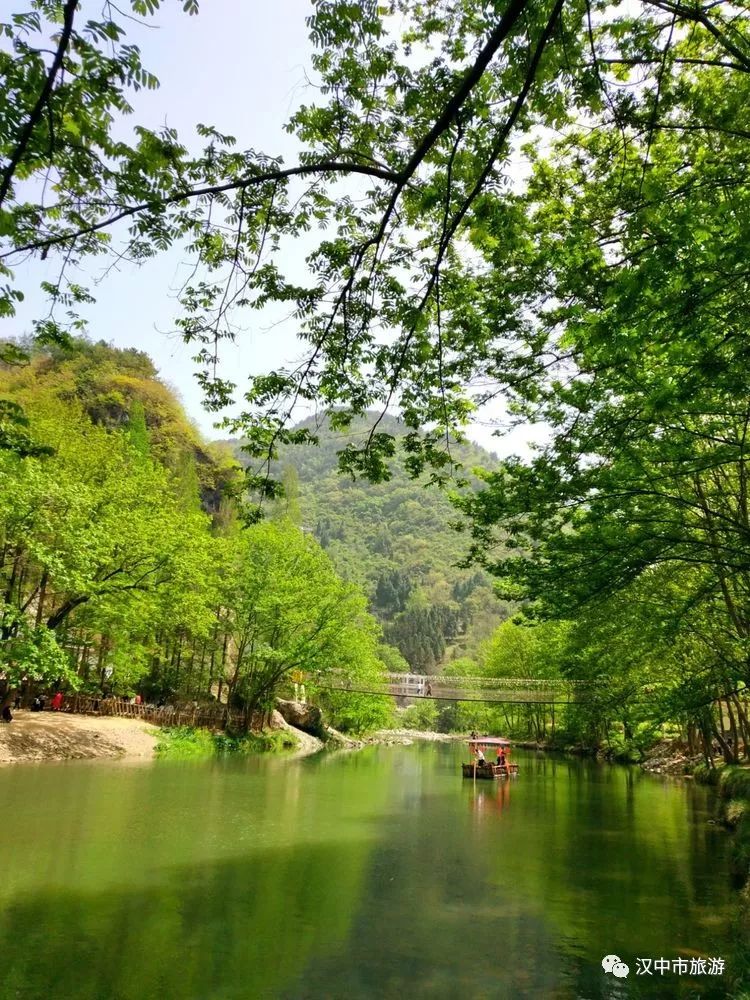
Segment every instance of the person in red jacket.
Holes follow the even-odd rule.
[[[63,695],[61,691],[57,691],[53,697],[51,701],[51,706],[53,710],[58,711],[61,709],[63,702]]]

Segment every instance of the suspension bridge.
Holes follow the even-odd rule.
[[[383,681],[361,684],[335,672],[316,685],[323,689],[410,699],[428,699],[440,701],[473,701],[487,703],[518,704],[562,705],[591,700],[598,693],[603,693],[601,686],[594,683],[574,680],[507,677],[499,678],[392,673],[384,675]]]

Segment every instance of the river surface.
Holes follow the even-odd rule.
[[[0,998],[63,1000],[456,1000],[678,997],[727,997],[726,976],[635,975],[636,958],[730,957],[733,898],[728,869],[729,836],[708,822],[714,807],[708,789],[646,776],[636,769],[516,752],[522,773],[510,782],[476,782],[461,780],[462,746],[425,743],[407,747],[380,747],[297,760],[263,759],[130,765],[105,761],[13,766],[0,770],[2,877],[0,884]],[[603,973],[601,959],[615,953],[631,968],[627,980]]]

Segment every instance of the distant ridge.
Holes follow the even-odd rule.
[[[356,420],[346,432],[332,431],[326,422],[308,418],[296,426],[316,429],[319,446],[284,446],[274,472],[286,482],[289,506],[298,508],[303,527],[312,532],[331,557],[339,573],[364,587],[373,611],[383,624],[386,640],[398,648],[412,669],[433,673],[449,660],[472,652],[510,612],[494,595],[490,576],[478,568],[460,569],[457,564],[466,556],[467,538],[449,526],[457,515],[444,491],[409,478],[399,458],[394,459],[391,480],[376,484],[352,479],[339,473],[337,454],[349,441],[361,442],[372,427],[375,416]],[[475,467],[493,468],[499,459],[475,444],[452,445],[454,456],[468,474]],[[388,415],[381,419],[377,429],[400,438],[407,430],[397,419]],[[247,463],[238,441],[230,442],[240,463]]]

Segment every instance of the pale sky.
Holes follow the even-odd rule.
[[[184,144],[200,146],[193,126],[206,122],[236,137],[238,149],[251,147],[295,162],[295,140],[283,131],[283,125],[297,104],[315,98],[306,80],[311,52],[305,20],[313,8],[307,0],[276,0],[272,3],[202,0],[200,14],[193,18],[182,13],[180,2],[167,0],[158,15],[158,30],[128,25],[128,39],[140,45],[145,66],[159,77],[162,86],[155,92],[141,92],[130,98],[136,112],[122,126],[128,129],[138,123],[154,129],[165,124],[175,128]],[[207,437],[224,436],[212,428],[217,417],[203,410],[190,349],[173,331],[177,307],[175,292],[187,272],[183,255],[176,251],[152,259],[140,268],[127,264],[110,273],[93,289],[98,301],[86,310],[90,338],[145,351],[154,359],[162,378],[178,391],[187,410]],[[223,374],[242,386],[245,376],[296,360],[302,353],[293,322],[275,322],[280,314],[265,316],[251,311],[246,317],[233,317],[243,329],[236,344],[222,347]],[[60,261],[36,261],[16,269],[18,283],[27,297],[14,320],[4,321],[0,337],[29,333],[31,320],[45,314],[46,306],[37,289],[41,279],[55,280]],[[474,425],[469,436],[495,452],[524,451],[529,431],[519,430],[500,442],[487,425]],[[103,258],[92,263],[81,277],[84,283],[95,284],[106,264]],[[82,15],[99,16],[101,1],[84,0]]]

